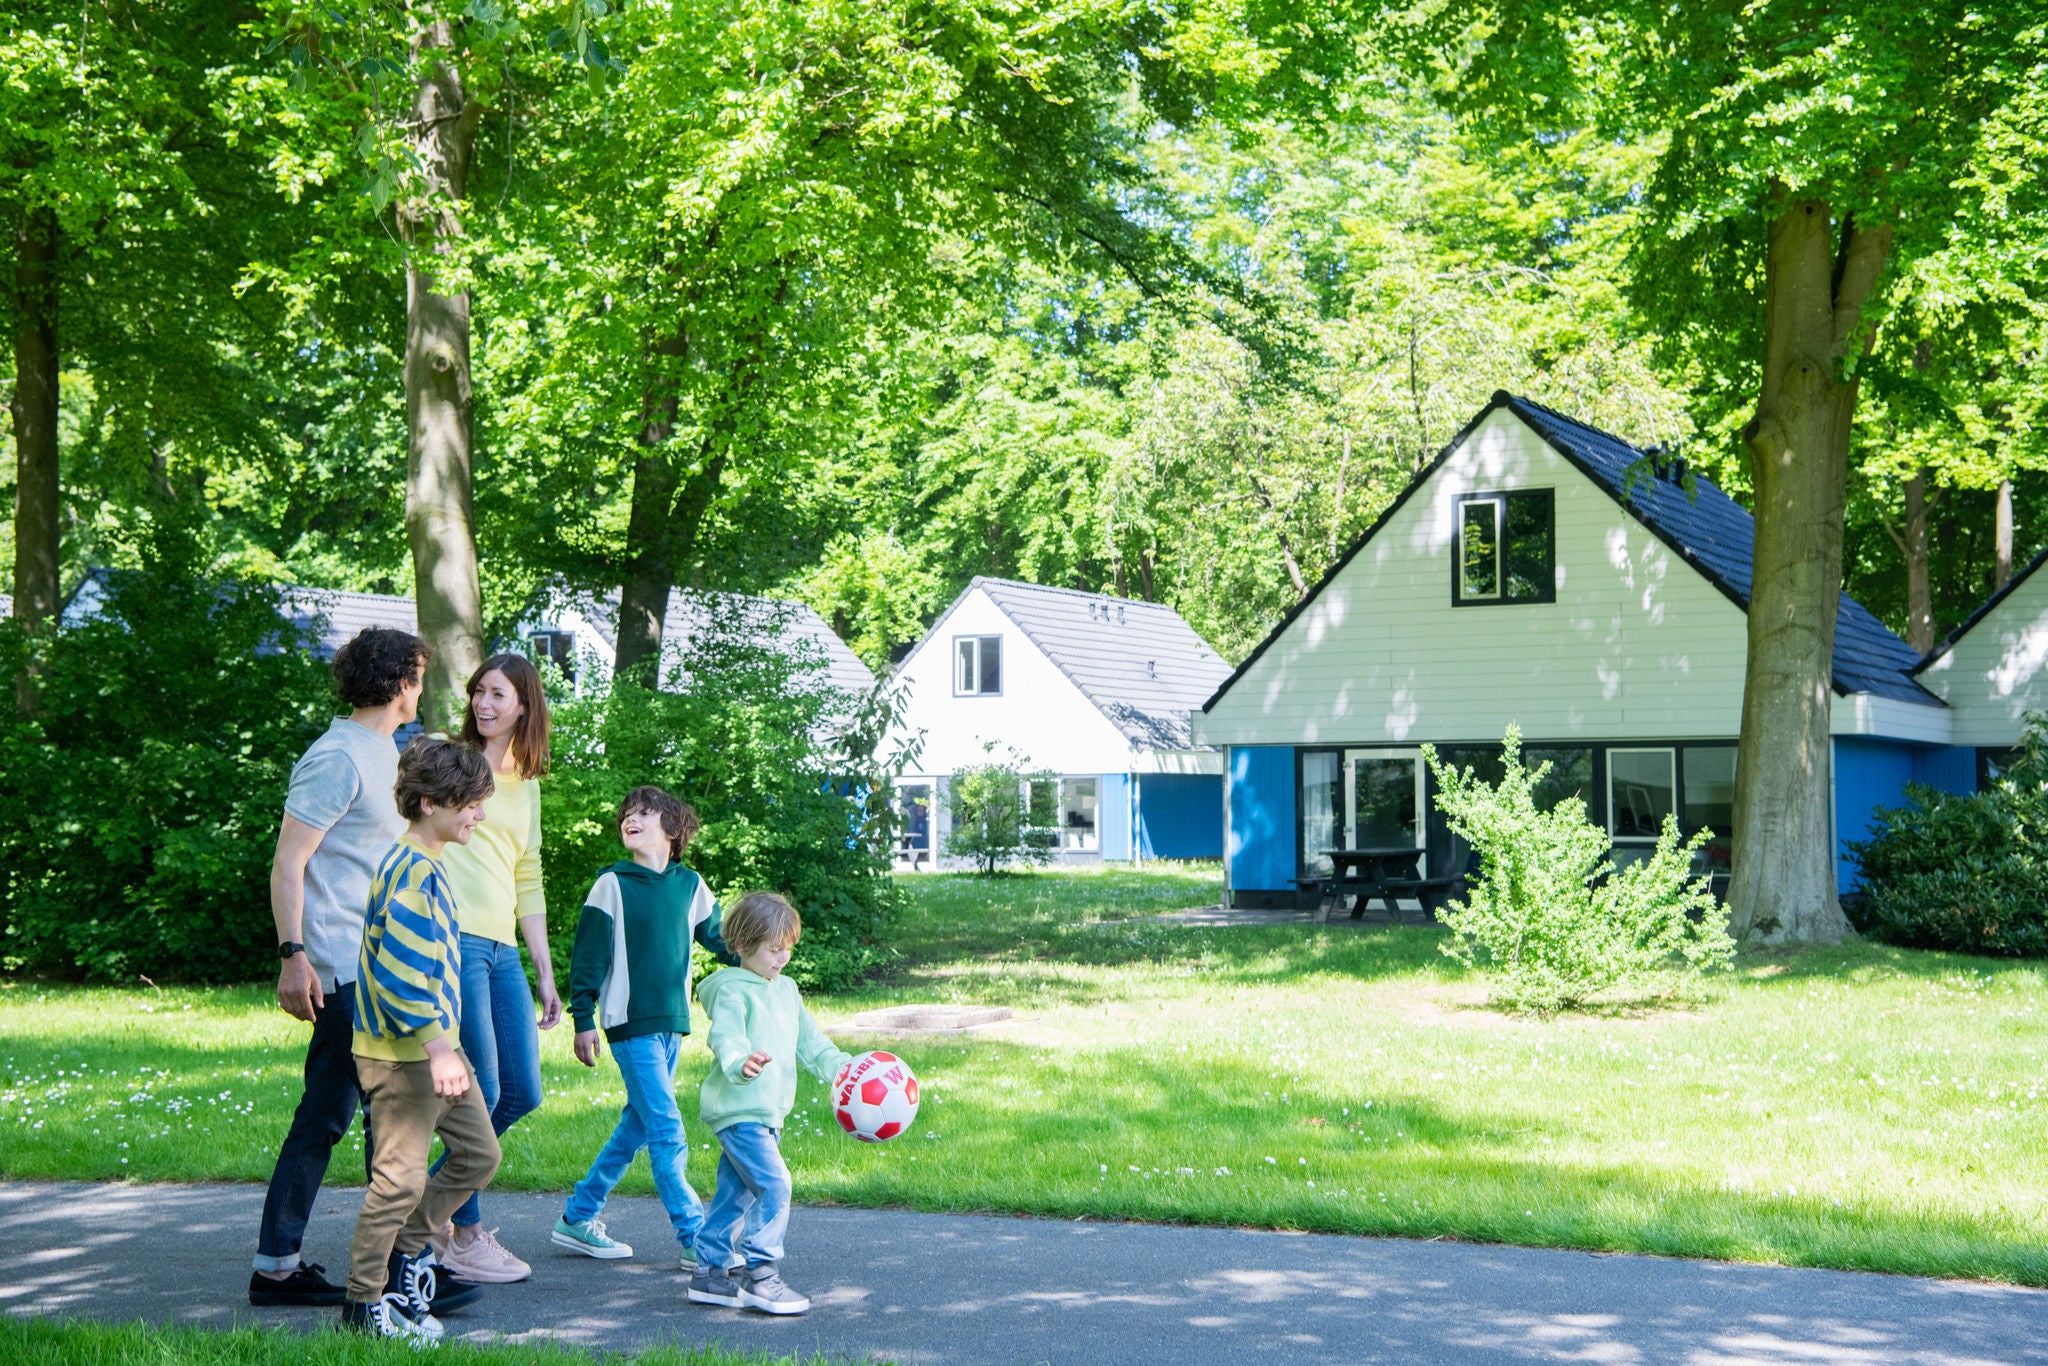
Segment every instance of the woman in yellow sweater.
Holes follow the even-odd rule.
[[[540,856],[542,835],[539,781],[549,764],[549,718],[540,675],[531,662],[517,653],[488,658],[470,678],[461,739],[485,754],[496,784],[469,845],[452,845],[443,860],[455,903],[461,950],[461,1042],[498,1135],[540,1104],[539,1029],[552,1029],[562,1015],[547,938]],[[524,1279],[532,1268],[497,1242],[494,1230],[484,1230],[479,1203],[474,1196],[453,1215],[452,1227],[433,1240],[438,1261],[463,1280],[501,1283]],[[515,937],[515,926],[533,959],[541,999],[538,1019]]]

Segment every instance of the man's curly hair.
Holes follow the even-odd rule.
[[[365,628],[339,649],[330,665],[343,702],[351,708],[373,708],[383,706],[397,698],[403,685],[419,678],[431,652],[417,636],[394,629],[374,626]]]

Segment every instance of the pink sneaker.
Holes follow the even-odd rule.
[[[480,1230],[475,1238],[466,1242],[457,1242],[451,1229],[431,1237],[437,1263],[462,1279],[474,1282],[500,1284],[520,1281],[531,1276],[532,1267],[503,1247],[495,1237],[496,1230]]]

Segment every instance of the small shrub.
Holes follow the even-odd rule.
[[[272,587],[220,578],[198,533],[171,516],[159,519],[139,549],[143,567],[109,577],[102,613],[76,627],[28,638],[13,621],[0,623],[0,662],[9,692],[0,739],[0,958],[6,967],[105,981],[143,974],[187,980],[250,980],[276,971],[268,879],[290,768],[335,713],[333,685],[323,664],[299,647]],[[15,710],[12,677],[33,659],[38,700],[32,716]]]
[[[1044,771],[1023,772],[1013,755],[1010,762],[991,761],[958,769],[949,778],[947,799],[950,825],[944,848],[949,856],[971,860],[983,874],[992,874],[1010,863],[1049,864],[1058,837],[1056,776]]]
[[[879,781],[874,754],[855,753],[862,735],[878,738],[887,724],[872,724],[872,712],[890,699],[849,696],[825,685],[823,659],[771,646],[759,619],[719,611],[693,636],[684,668],[672,673],[661,691],[621,678],[602,694],[554,704],[554,767],[543,784],[543,857],[552,955],[565,980],[581,900],[599,869],[623,857],[613,819],[623,794],[642,783],[656,784],[693,805],[704,824],[684,858],[722,900],[759,888],[787,895],[803,917],[802,942],[788,972],[805,989],[833,990],[850,985],[892,958],[884,932],[898,899],[888,873],[888,831],[865,819],[863,799]]]
[[[1704,972],[1730,964],[1735,946],[1726,931],[1726,911],[1711,898],[1706,876],[1691,876],[1692,859],[1708,832],[1681,843],[1676,823],[1668,816],[1651,858],[1615,870],[1608,836],[1588,820],[1581,804],[1567,801],[1545,811],[1536,798],[1550,765],[1526,769],[1520,759],[1520,729],[1510,725],[1503,743],[1504,774],[1497,785],[1439,762],[1433,746],[1422,749],[1440,788],[1437,801],[1452,830],[1482,856],[1483,866],[1464,899],[1437,912],[1454,937],[1442,950],[1470,967],[1486,964],[1495,970],[1492,998],[1512,1008],[1546,1014],[1584,1004],[1601,992],[1623,987],[1657,996],[1690,988]]]
[[[1905,807],[1879,809],[1871,838],[1848,846],[1862,873],[1863,894],[1845,901],[1861,931],[1900,945],[1999,956],[2048,956],[2048,743],[2041,716],[2032,716],[2019,757],[1990,790],[1955,795],[1915,784],[1908,787]]]

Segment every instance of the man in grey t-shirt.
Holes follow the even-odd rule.
[[[271,876],[272,908],[280,946],[279,1004],[287,1013],[314,1025],[304,1070],[305,1085],[267,1192],[249,1293],[253,1305],[337,1304],[344,1291],[299,1255],[304,1231],[334,1147],[346,1133],[362,1103],[352,1052],[354,990],[370,883],[382,859],[406,828],[393,796],[398,760],[393,734],[416,717],[427,651],[417,636],[373,626],[362,631],[339,650],[331,666],[350,716],[336,718],[293,768]],[[370,1116],[365,1112],[365,1160],[370,1156]]]

